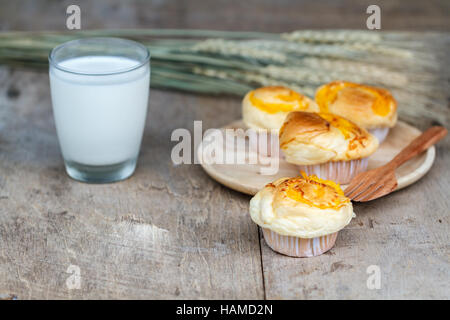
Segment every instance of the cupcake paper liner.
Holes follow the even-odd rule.
[[[262,228],[263,234],[266,242],[271,249],[282,254],[294,257],[311,257],[320,255],[331,249],[334,245],[337,237],[338,232],[323,236],[309,239],[292,236],[287,236],[281,235],[267,228]]]
[[[313,165],[302,165],[298,166],[300,170],[305,172],[308,175],[315,175],[320,178],[323,179],[335,181],[336,183],[345,184],[349,183],[353,177],[362,172],[366,171],[368,164],[368,158],[363,158],[363,159],[344,161],[330,162],[321,164]]]
[[[368,130],[369,132],[370,133],[375,136],[378,140],[380,144],[384,141],[388,134],[390,128],[386,127],[387,128],[379,128]]]

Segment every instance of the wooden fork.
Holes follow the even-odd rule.
[[[395,174],[395,169],[397,168],[408,160],[421,153],[443,138],[448,133],[446,128],[439,126],[434,126],[427,130],[415,139],[388,163],[378,168],[363,172],[355,176],[345,190],[345,195],[354,201],[366,202],[383,196],[394,191],[397,186],[397,180]]]

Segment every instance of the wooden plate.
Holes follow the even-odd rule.
[[[226,186],[237,191],[251,195],[255,194],[267,184],[280,178],[298,176],[299,172],[296,166],[288,163],[284,159],[280,159],[279,168],[278,172],[273,175],[264,175],[260,174],[262,166],[258,164],[209,164],[202,161],[202,167],[213,179]],[[395,127],[391,129],[385,141],[381,144],[379,148],[369,159],[369,169],[378,167],[388,162],[410,142],[421,133],[418,129],[403,122],[399,121]],[[396,174],[398,183],[397,190],[401,189],[417,181],[427,173],[433,164],[435,157],[435,147],[433,146],[425,152],[408,161],[396,170]],[[221,129],[231,129],[245,128],[243,121],[236,121]],[[231,152],[245,152],[245,150],[236,149]],[[202,159],[201,154],[201,150],[199,147],[198,152],[199,159]],[[242,135],[241,139],[246,139]],[[345,189],[345,184],[341,187]],[[206,136],[202,143],[206,140]]]

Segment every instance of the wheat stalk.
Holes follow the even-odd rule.
[[[283,53],[270,50],[266,50],[259,48],[254,48],[247,46],[249,44],[230,41],[226,41],[222,39],[211,39],[201,42],[197,43],[190,47],[185,49],[186,50],[192,52],[208,53],[213,54],[218,54],[226,56],[232,56],[239,57],[245,59],[255,59],[259,61],[263,61],[282,64],[287,62],[287,56]]]
[[[290,41],[302,42],[321,43],[346,43],[351,42],[378,43],[382,41],[382,36],[380,33],[376,33],[368,31],[348,30],[324,30],[320,31],[306,30],[302,30],[300,31],[296,31],[289,33],[285,33],[281,34],[281,38]]]
[[[0,32],[0,63],[16,67],[45,69],[48,65],[48,52],[57,45],[76,38],[98,36],[115,36],[141,41],[152,53],[152,87],[175,89],[191,92],[242,95],[252,88],[265,85],[285,85],[312,97],[318,85],[335,80],[346,80],[383,86],[392,89],[400,105],[400,113],[407,118],[417,115],[433,118],[437,118],[446,104],[445,87],[449,74],[440,70],[440,61],[448,50],[450,40],[439,42],[443,35],[435,34],[432,42],[419,39],[406,32],[387,33],[349,30],[330,30],[318,31],[304,30],[280,34],[252,32],[235,32],[206,30],[146,29],[126,29],[122,30],[93,30],[67,33],[61,32]]]

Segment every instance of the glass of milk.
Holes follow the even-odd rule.
[[[54,48],[49,55],[49,69],[52,103],[58,138],[68,175],[77,180],[94,183],[106,183],[122,180],[132,175],[135,169],[145,124],[149,93],[150,71],[150,54],[146,47],[134,41],[114,38],[86,38],[67,42]]]

